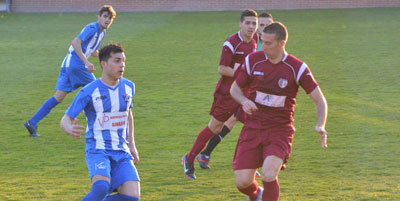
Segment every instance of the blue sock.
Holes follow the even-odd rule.
[[[134,197],[127,195],[121,194],[117,193],[119,194],[110,195],[112,196],[108,196],[102,201],[139,201],[139,198]]]
[[[91,191],[81,200],[84,201],[100,201],[104,199],[108,193],[110,188],[110,184],[108,181],[104,180],[99,180],[95,182],[94,182],[92,186]]]
[[[38,122],[44,118],[51,110],[53,108],[58,104],[58,101],[56,100],[54,96],[53,96],[46,101],[43,104],[36,113],[30,120],[30,121],[33,126],[36,126]]]

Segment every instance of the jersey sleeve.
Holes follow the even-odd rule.
[[[131,103],[129,107],[131,109],[133,107],[133,103],[134,97],[136,90],[135,85],[132,81],[132,89],[133,87],[132,94],[132,99]]]
[[[230,66],[232,62],[233,57],[234,49],[232,45],[229,41],[225,41],[225,43],[223,45],[221,56],[220,60],[219,65],[228,66]]]
[[[308,66],[307,66],[304,62],[300,68],[297,78],[297,81],[302,88],[304,89],[307,94],[311,93],[318,85],[318,84],[314,78]]]
[[[237,80],[235,80],[239,87],[243,88],[249,84],[250,80],[250,62],[249,55],[245,57],[245,62],[239,67],[235,73],[236,79]]]
[[[90,96],[87,95],[84,91],[85,90],[80,90],[69,107],[65,113],[71,117],[72,118],[76,118],[85,107],[86,107],[90,100]]]
[[[81,32],[78,36],[78,38],[82,40],[82,41],[86,41],[93,36],[96,32],[97,31],[95,25],[91,24],[90,24],[86,26]]]

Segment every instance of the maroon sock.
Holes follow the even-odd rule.
[[[251,201],[253,201],[257,199],[259,191],[259,189],[257,181],[254,180],[252,184],[249,186],[245,188],[241,189],[238,188],[239,191],[244,194],[248,195]]]
[[[277,178],[276,180],[275,180],[271,182],[267,182],[263,181],[264,191],[263,190],[262,200],[265,201],[277,201],[279,200],[280,192],[280,188],[279,183]]]
[[[187,162],[192,163],[193,163],[195,158],[201,151],[205,146],[208,141],[215,135],[209,128],[207,125],[198,135],[194,144],[191,150],[187,155],[186,158]]]

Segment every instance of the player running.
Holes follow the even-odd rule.
[[[35,115],[24,123],[24,125],[27,129],[32,137],[37,137],[41,136],[37,132],[37,125],[43,118],[49,114],[51,110],[64,100],[68,93],[95,80],[95,77],[93,73],[95,70],[94,65],[88,61],[90,56],[98,56],[98,49],[106,33],[106,29],[110,27],[116,17],[116,13],[111,5],[105,5],[99,10],[98,21],[88,24],[72,42],[67,54],[62,63],[56,86],[56,91],[54,95],[46,101],[43,104],[38,110]]]

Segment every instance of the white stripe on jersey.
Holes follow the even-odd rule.
[[[84,53],[87,58],[88,58],[92,55],[90,54],[94,51],[89,47],[92,47],[96,41],[96,40],[98,33],[96,32],[95,34],[91,39],[86,48],[86,49],[85,53]]]
[[[303,74],[307,67],[307,63],[306,65],[303,61],[303,64],[301,66],[299,71],[297,75],[296,82],[299,83],[299,79],[300,79],[302,74]]]
[[[249,76],[251,71],[250,70],[249,57],[250,56],[246,56],[245,59],[245,64],[246,70],[248,74]]]
[[[243,41],[242,37],[241,36],[241,31],[239,31],[238,34],[239,39],[242,41]]]
[[[130,96],[131,95],[134,90],[135,92],[135,86],[133,83],[133,87],[132,89],[129,85],[125,84],[125,93]],[[132,103],[133,99],[131,98],[127,103],[126,108],[127,106],[127,111],[129,111],[129,108]],[[129,150],[128,146],[125,142],[124,145],[125,150]],[[127,142],[127,138],[125,138],[129,136],[125,135],[126,131],[123,136],[123,137]],[[128,124],[127,128],[129,132],[129,122],[128,120]]]
[[[103,109],[103,105],[100,92],[98,88],[96,88],[91,95],[92,97],[93,106],[97,114],[104,111]],[[93,136],[96,142],[96,149],[105,149],[105,145],[101,130],[94,130],[93,128],[94,135],[95,136]],[[97,116],[96,119],[97,121]]]
[[[74,50],[73,46],[71,45],[69,48],[67,55],[64,60],[66,60],[65,67],[70,67],[70,62],[72,57],[72,53]],[[64,62],[63,63],[64,65]]]
[[[125,93],[129,95],[129,97],[132,93],[132,90],[133,92],[135,88],[132,89],[129,85],[125,84]],[[131,104],[132,100],[132,97],[129,102],[127,104],[127,110],[128,110]],[[135,87],[135,85],[132,86]]]
[[[117,87],[117,88],[113,90],[109,89],[110,98],[111,104],[111,112],[119,112],[120,108],[119,91],[119,87]],[[119,138],[117,130],[110,130],[111,139],[112,149],[114,150],[118,150],[119,140]]]
[[[223,45],[223,46],[227,46],[232,52],[233,53],[234,53],[234,49],[232,45],[229,41],[225,41]]]

